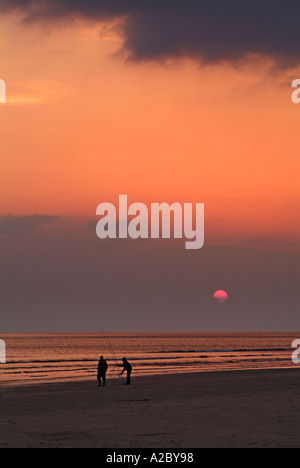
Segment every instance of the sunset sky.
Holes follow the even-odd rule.
[[[0,6],[0,78],[6,81],[8,102],[0,107],[1,169],[0,232],[3,238],[7,270],[12,272],[7,289],[15,287],[18,251],[21,270],[30,252],[38,257],[46,231],[52,241],[54,235],[90,236],[89,256],[97,255],[100,241],[95,238],[96,208],[100,202],[117,202],[118,194],[128,194],[129,202],[205,202],[206,245],[211,248],[258,249],[263,255],[285,255],[294,263],[299,251],[299,161],[300,147],[299,128],[300,106],[291,102],[291,81],[300,77],[299,22],[300,2],[272,0],[246,0],[242,5],[235,0],[171,1],[88,1],[48,0],[44,2],[2,0]],[[4,306],[16,317],[18,302],[7,295]],[[299,266],[287,260],[286,274],[293,272],[293,282]],[[41,309],[41,303],[34,305],[26,292],[28,311]],[[278,283],[283,272],[281,263],[272,267],[273,273],[278,268]],[[15,318],[10,320],[8,312],[5,323],[11,331]],[[282,300],[291,298],[290,291],[283,288]],[[219,272],[215,278],[215,289],[224,289],[217,279]],[[84,222],[92,230],[82,235]],[[290,327],[296,326],[296,317],[293,311]],[[246,319],[239,326],[253,327]],[[214,327],[211,316],[206,326]],[[284,320],[277,327],[284,328]]]

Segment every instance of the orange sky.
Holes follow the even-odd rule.
[[[7,104],[0,107],[1,131],[1,215],[47,214],[94,217],[97,205],[104,201],[116,201],[119,193],[128,194],[130,201],[149,202],[163,201],[202,202],[206,203],[206,227],[213,238],[228,236],[238,237],[273,238],[278,242],[290,242],[294,246],[299,236],[299,160],[300,149],[299,128],[300,107],[291,103],[291,81],[300,76],[300,70],[272,74],[268,69],[270,64],[261,61],[236,68],[226,64],[205,68],[188,59],[166,64],[145,63],[141,64],[129,63],[116,53],[120,46],[120,40],[113,28],[82,22],[66,26],[21,25],[15,15],[3,15],[0,24],[1,34],[0,45],[1,63],[0,76],[7,84]]]

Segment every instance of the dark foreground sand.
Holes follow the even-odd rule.
[[[288,370],[274,370],[227,372],[134,378],[132,387],[121,386],[117,381],[104,388],[97,388],[95,382],[65,383],[14,388],[1,388],[0,393],[1,406],[0,439],[0,448],[46,447],[166,448],[237,447],[300,447],[300,416],[299,405],[300,383],[300,368]]]

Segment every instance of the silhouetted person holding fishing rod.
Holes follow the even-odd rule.
[[[131,383],[131,377],[132,367],[130,363],[128,362],[126,358],[123,358],[122,361],[123,361],[123,365],[119,365],[119,367],[123,367],[123,371],[121,373],[122,376],[125,371],[127,372],[127,380],[125,385],[130,385]]]
[[[103,382],[103,386],[107,385],[106,384],[106,373],[108,369],[108,365],[106,361],[107,360],[104,360],[103,356],[101,356],[98,365],[98,378],[99,388],[101,385],[101,379]]]

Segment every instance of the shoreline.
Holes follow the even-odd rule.
[[[97,388],[97,382],[93,380],[35,385],[31,386],[2,388],[0,393],[2,411],[0,423],[1,433],[0,448],[197,448],[216,447],[300,447],[300,415],[298,409],[300,382],[300,368],[290,369],[253,370],[183,374],[133,378],[132,386],[123,386],[114,381],[105,388]]]
[[[221,369],[205,370],[197,372],[189,372],[191,371],[183,372],[166,373],[140,374],[132,374],[132,379],[146,379],[154,377],[162,377],[187,376],[207,374],[232,373],[243,372],[254,372],[290,370],[300,370],[300,366],[285,366],[277,367],[251,368]],[[83,379],[70,377],[65,379],[49,381],[38,381],[22,382],[22,381],[14,383],[8,382],[0,382],[0,389],[11,388],[24,388],[40,386],[81,383],[97,382],[96,372],[94,377],[87,378]],[[109,381],[117,381],[119,380],[118,376],[113,376],[106,379]]]

